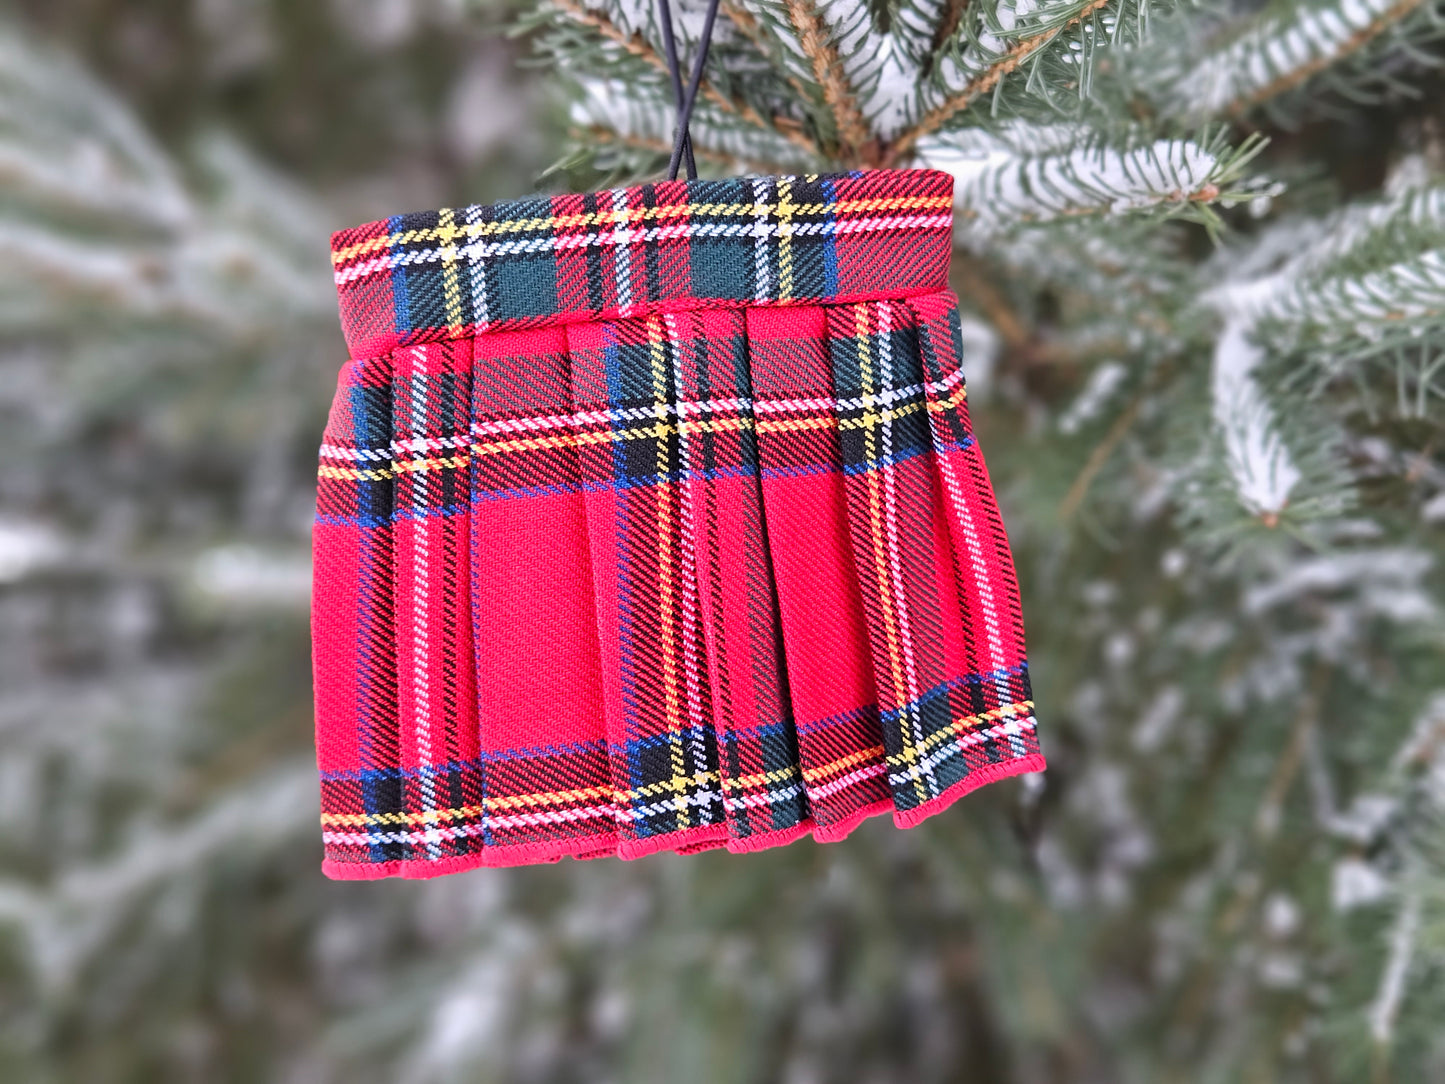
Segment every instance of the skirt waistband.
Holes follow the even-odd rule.
[[[933,170],[877,171],[835,174],[662,182],[580,195],[539,196],[492,204],[395,216],[333,234],[332,254],[343,329],[352,359],[383,356],[398,346],[471,337],[485,331],[701,308],[848,302],[926,294],[946,289],[952,237],[952,176]]]

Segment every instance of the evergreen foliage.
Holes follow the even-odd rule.
[[[521,165],[449,165],[416,206],[378,205],[339,178],[370,173],[392,185],[443,108],[437,87],[465,76],[464,21],[497,23],[496,9],[404,1],[334,6],[357,24],[400,10],[411,28],[378,46],[277,2],[268,29],[318,70],[357,74],[323,110],[294,78],[295,117],[329,117],[324,155],[288,129],[284,110],[211,102],[241,137],[202,132],[182,103],[117,75],[123,95],[13,21],[0,38],[0,527],[0,1073],[15,1080],[421,1080],[1185,1082],[1445,1081],[1445,173],[1441,0],[725,0],[691,133],[702,175],[934,164],[957,177],[956,287],[964,304],[970,401],[1020,563],[1047,776],[993,787],[910,833],[873,822],[843,844],[466,874],[429,884],[330,885],[319,879],[302,605],[311,460],[340,350],[325,260],[327,226],[421,206],[518,195]],[[673,96],[650,0],[547,0],[519,17],[571,135],[551,180],[575,187],[658,176],[672,142]],[[674,2],[683,57],[691,56],[704,4]],[[39,20],[111,63],[66,20],[35,5]]]

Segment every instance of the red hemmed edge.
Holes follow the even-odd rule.
[[[435,860],[412,860],[375,863],[340,862],[326,858],[322,864],[322,873],[332,880],[374,880],[387,878],[424,879],[480,868],[498,868],[559,861],[563,857],[586,859],[615,856],[627,861],[662,851],[688,853],[724,847],[731,853],[740,854],[782,846],[810,834],[820,843],[838,842],[847,837],[866,819],[892,811],[895,824],[902,829],[913,827],[943,810],[967,794],[987,784],[1018,775],[1044,771],[1047,765],[1042,754],[1031,754],[1024,757],[992,764],[974,771],[935,798],[906,811],[897,811],[891,799],[867,805],[840,822],[819,826],[810,821],[786,829],[733,839],[728,837],[726,825],[712,825],[619,844],[608,837],[594,836],[544,843],[489,848],[474,854]]]

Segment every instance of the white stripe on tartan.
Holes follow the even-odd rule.
[[[430,700],[429,585],[428,533],[431,521],[423,518],[414,521],[412,562],[413,570],[413,657],[415,732],[417,756],[421,764],[420,779],[423,808],[428,811],[436,809],[435,782],[431,772],[433,762],[431,736]],[[425,371],[427,357],[425,348],[418,346],[411,351],[414,361],[422,371],[412,374],[411,430],[416,433],[426,433],[428,421],[428,390],[431,375]],[[430,481],[428,477],[417,473],[412,479],[414,505],[425,507]],[[429,856],[435,858],[440,854],[435,843],[429,843]]]
[[[904,690],[904,715],[913,731],[912,738],[916,748],[923,740],[921,704],[917,701],[920,693],[908,605],[904,590],[898,534],[897,480],[894,471],[879,472],[884,490],[885,534],[890,582],[890,594],[894,601],[906,686]],[[877,305],[878,326],[876,339],[878,343],[877,364],[880,385],[886,388],[892,366],[891,307],[886,304]],[[886,409],[880,415],[882,424],[883,460],[891,458],[893,447],[893,417]],[[929,779],[930,790],[936,789],[934,780]]]
[[[794,799],[803,793],[802,785],[796,783],[780,789],[767,789],[760,793],[750,793],[734,797],[729,797],[725,800],[732,807],[742,807],[746,808],[771,805]]]
[[[608,242],[617,247],[614,264],[614,275],[617,291],[616,299],[619,306],[625,307],[633,304],[631,276],[631,257],[626,247],[638,239],[641,232],[630,229],[624,213],[618,220]],[[628,211],[626,190],[618,189],[611,192],[614,211],[623,212]],[[482,252],[483,257],[489,253]]]
[[[486,264],[482,261],[472,260],[468,257],[473,313],[473,323],[484,324],[489,321],[489,310],[487,298]],[[475,224],[482,207],[472,206],[467,209],[467,224]],[[466,246],[462,246],[464,256]]]
[[[765,302],[771,295],[769,268],[770,239],[775,231],[769,227],[767,219],[773,208],[766,200],[768,182],[764,177],[753,178],[752,184],[755,201],[753,212],[755,219],[751,231],[755,239],[754,252],[755,288],[755,299]]]
[[[705,722],[697,664],[700,627],[699,581],[695,549],[692,485],[684,484],[678,487],[681,581],[679,586],[682,605],[684,667],[690,737],[691,767],[695,777],[707,771],[706,753],[702,737]],[[688,343],[696,344],[696,338],[679,335],[676,314],[663,315],[667,346],[672,352],[670,371],[675,375],[679,368],[679,353]],[[691,434],[685,426],[678,433],[680,465],[684,478],[691,472]],[[673,412],[664,410],[658,420]]]
[[[1006,674],[1007,666],[1002,648],[1002,638],[997,605],[989,578],[987,561],[980,543],[976,524],[965,500],[957,473],[957,465],[950,456],[936,455],[935,460],[952,511],[957,518],[967,557],[966,563],[974,585],[976,598],[983,613],[985,629],[984,641],[987,649],[990,671],[1000,675],[994,682],[999,703],[1008,703],[1011,697]],[[1015,736],[1011,744],[1015,755],[1024,756],[1023,743]],[[957,550],[960,540],[955,537],[954,545]],[[934,424],[943,425],[941,419]]]
[[[1018,736],[1036,728],[1036,722],[1032,714],[1020,718],[1013,718],[982,730],[974,731],[953,740],[941,742],[935,750],[916,764],[903,769],[889,769],[890,783],[900,788],[924,777],[924,772],[930,777],[925,781],[936,786],[936,780],[931,778],[938,765],[957,753],[960,749],[983,743],[993,738],[1010,737],[1010,751],[1021,757],[1025,754]]]
[[[810,798],[814,800],[828,797],[857,783],[886,772],[886,765],[879,763],[873,763],[861,767],[821,786],[809,788]]]
[[[629,231],[625,242],[620,242],[613,231],[490,242],[473,242],[457,248],[460,256],[470,262],[501,256],[524,255],[591,247],[643,243],[684,238],[755,238],[764,264],[777,227],[762,221],[745,224],[718,224],[696,223]],[[826,236],[905,230],[945,230],[953,227],[950,215],[881,217],[834,222],[794,224],[793,237],[817,235]],[[334,274],[336,284],[342,284],[391,270],[396,267],[437,262],[443,258],[440,247],[379,255],[338,270]],[[758,297],[766,301],[770,295],[765,293]],[[764,270],[761,282],[770,278]]]

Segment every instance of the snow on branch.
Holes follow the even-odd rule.
[[[1329,365],[1376,351],[1393,338],[1408,337],[1445,324],[1445,187],[1415,187],[1384,201],[1345,208],[1324,220],[1285,220],[1264,233],[1247,249],[1224,252],[1206,267],[1206,278],[1226,277],[1225,283],[1206,292],[1203,302],[1223,316],[1223,328],[1215,343],[1211,387],[1213,418],[1224,443],[1228,469],[1240,502],[1256,516],[1277,518],[1302,480],[1302,473],[1280,432],[1277,419],[1254,374],[1267,355],[1313,345]]]
[[[172,229],[184,225],[194,213],[174,165],[128,110],[69,59],[43,48],[7,27],[0,30],[0,178],[10,194],[37,194],[64,211],[121,217],[138,228]]]
[[[1119,0],[1001,0],[997,4],[965,16],[950,39],[943,43],[930,79],[919,95],[915,117],[889,148],[889,161],[904,161],[913,156],[926,138],[955,124],[960,116],[984,96],[998,92],[1005,78],[1040,59],[1065,32],[1078,28],[1080,40],[1062,43],[1071,63],[1077,63],[1076,52],[1090,53],[1084,39],[1103,41],[1113,36],[1121,25],[1108,8]],[[1087,67],[1073,67],[1069,84],[1078,87],[1086,84]]]
[[[1225,308],[1233,308],[1215,345],[1211,382],[1212,417],[1224,443],[1226,464],[1241,504],[1253,514],[1272,522],[1283,511],[1302,476],[1280,433],[1274,411],[1266,399],[1254,374],[1265,354],[1252,339],[1252,319],[1248,306],[1225,300]]]
[[[1307,0],[1301,3],[1267,6],[1244,30],[1213,51],[1192,38],[1177,43],[1167,59],[1156,50],[1144,50],[1138,55],[1147,67],[1140,68],[1145,78],[1160,88],[1155,96],[1166,109],[1178,115],[1208,117],[1241,113],[1286,93],[1369,46],[1392,28],[1419,12],[1429,13],[1427,0]]]
[[[1382,1047],[1391,1042],[1420,932],[1422,904],[1420,892],[1414,889],[1404,895],[1388,938],[1389,948],[1387,961],[1368,1015],[1371,1038]]]
[[[1331,365],[1378,353],[1401,341],[1422,341],[1422,337],[1445,327],[1445,185],[1410,189],[1386,201],[1344,209],[1326,223],[1286,224],[1275,231],[1290,247],[1269,279],[1273,285],[1255,313],[1256,325],[1276,348],[1311,348]],[[1270,247],[1270,234],[1258,246]]]
[[[1339,339],[1351,335],[1371,336],[1387,326],[1445,320],[1445,247],[1400,261],[1382,269],[1355,277],[1341,275],[1302,285],[1282,296],[1267,314],[1275,321],[1323,328],[1327,337]]]
[[[1177,214],[1222,200],[1247,198],[1254,193],[1247,185],[1235,185],[1245,161],[1255,153],[1255,143],[1232,149],[1216,140],[1204,143],[1175,139],[1154,140],[1136,146],[1114,147],[1094,139],[1081,143],[1063,126],[1015,127],[997,135],[975,130],[955,139],[933,139],[919,149],[923,163],[952,173],[956,179],[955,200],[965,232],[986,237],[1020,225],[1093,215],[1104,216],[1149,211]]]

